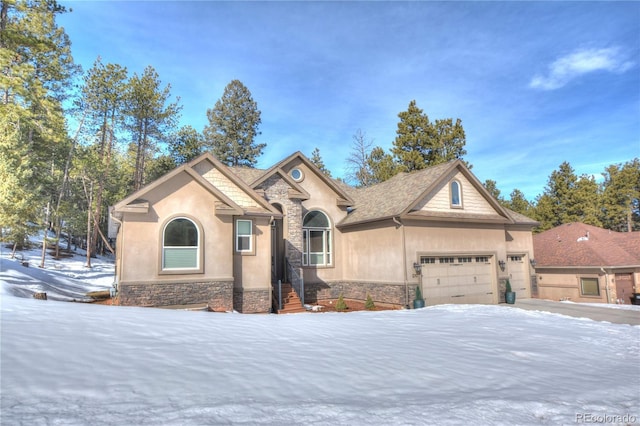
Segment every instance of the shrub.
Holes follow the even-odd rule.
[[[338,311],[343,311],[347,310],[347,306],[344,300],[343,295],[342,293],[341,293],[336,304],[335,309]]]
[[[421,292],[421,290],[419,286],[416,287],[415,300],[422,300],[423,298]]]
[[[511,293],[512,291],[511,285],[509,279],[507,279],[506,282],[506,293]]]
[[[371,294],[367,294],[366,303],[365,301],[365,306],[364,306],[366,310],[373,310],[375,309],[375,305],[370,295]]]

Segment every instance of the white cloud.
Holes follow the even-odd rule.
[[[528,86],[533,88],[545,90],[552,90],[560,88],[564,86],[574,79],[588,73],[599,71],[605,71],[617,73],[621,73],[626,71],[634,65],[632,62],[626,60],[619,48],[604,48],[600,49],[582,49],[560,58],[549,65],[547,75],[535,75]]]

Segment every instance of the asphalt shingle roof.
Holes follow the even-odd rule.
[[[533,236],[535,258],[537,263],[537,267],[606,266],[640,266],[640,232],[629,232],[623,233],[608,230],[578,222],[561,225]]]

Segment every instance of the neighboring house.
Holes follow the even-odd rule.
[[[411,304],[417,286],[421,284],[426,304],[457,303],[498,303],[503,301],[504,283],[508,277],[519,297],[530,297],[533,252],[532,229],[538,223],[499,205],[461,161],[454,161],[411,173],[402,173],[387,181],[371,187],[358,189],[327,177],[298,151],[267,170],[228,167],[207,153],[169,173],[115,205],[111,215],[118,224],[116,270],[119,297],[122,304],[152,306],[206,303],[214,310],[235,310],[243,312],[269,312],[279,293],[273,283],[290,280],[306,303],[338,298],[341,293],[345,298],[364,300],[369,293],[375,302],[401,307]]]
[[[622,303],[630,304],[634,292],[640,292],[640,232],[616,232],[581,223],[567,223],[533,236],[536,261],[536,275],[538,298],[557,300],[568,300],[580,302]]]

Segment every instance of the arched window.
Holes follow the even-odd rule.
[[[191,270],[200,268],[200,238],[198,226],[191,220],[183,217],[179,217],[168,222],[165,226],[163,232],[162,265],[162,270]]]
[[[450,191],[451,207],[455,207],[460,208],[462,207],[462,198],[461,187],[459,182],[454,180],[450,184]]]
[[[331,227],[328,217],[321,211],[315,210],[307,213],[304,218],[303,223],[303,265],[324,266],[332,265],[331,244],[332,246],[331,235]]]

